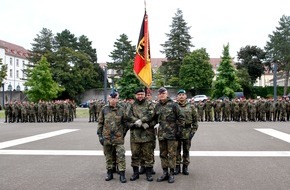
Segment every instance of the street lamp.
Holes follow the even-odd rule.
[[[2,102],[2,106],[4,109],[4,98],[5,94],[4,87],[4,83],[2,83],[2,90],[3,94],[1,95],[3,95],[2,99],[3,97]]]
[[[17,91],[20,91],[21,89],[19,85],[19,83],[16,88]]]
[[[107,102],[107,66],[104,66],[104,100],[106,104]]]

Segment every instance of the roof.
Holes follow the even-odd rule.
[[[12,44],[12,43],[1,40],[0,41],[0,48],[6,49],[5,50],[5,54],[8,55],[12,56],[26,59],[28,56],[28,50],[27,50],[21,46],[15,45],[17,44]]]

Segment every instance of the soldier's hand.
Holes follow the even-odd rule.
[[[193,137],[195,133],[196,132],[191,132],[189,136],[190,141]]]
[[[138,126],[139,128],[142,124],[142,122],[139,118],[137,121],[136,120],[134,124]]]
[[[104,138],[101,136],[99,136],[99,141],[102,146],[104,145]]]
[[[154,129],[158,129],[160,124],[158,122],[154,127]]]
[[[142,126],[145,130],[150,127],[149,126],[147,123],[143,123]]]
[[[176,139],[180,139],[182,135],[181,132],[180,127],[178,127],[175,135]]]

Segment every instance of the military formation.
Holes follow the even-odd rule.
[[[249,121],[253,122],[260,121],[279,121],[284,122],[290,120],[290,104],[289,97],[279,97],[277,101],[272,98],[266,99],[262,98],[256,99],[237,98],[232,100],[227,99],[221,100],[213,100],[213,101],[209,99],[204,102],[200,101],[194,104],[194,99],[190,101],[195,105],[198,115],[198,121],[202,122],[205,121],[211,122],[215,121],[218,122],[223,121],[227,122],[228,121],[245,122]]]
[[[162,175],[157,178],[157,182],[167,181],[169,183],[175,183],[174,175],[181,173],[185,175],[189,175],[188,166],[190,162],[189,157],[189,152],[191,145],[191,141],[198,128],[197,113],[193,105],[187,101],[185,89],[177,92],[177,101],[173,101],[169,96],[166,88],[162,87],[158,91],[158,99],[156,102],[152,101],[152,96],[149,90],[147,93],[144,89],[136,89],[134,99],[131,98],[123,102],[119,101],[119,96],[117,92],[113,91],[108,97],[108,103],[101,108],[98,117],[98,128],[97,133],[100,143],[103,147],[106,163],[107,175],[105,179],[107,181],[114,179],[113,172],[118,171],[120,183],[126,183],[127,181],[125,173],[126,169],[126,164],[124,143],[126,134],[130,131],[130,145],[132,154],[131,159],[131,166],[134,174],[130,177],[130,181],[135,181],[140,178],[140,175],[145,173],[147,181],[151,182],[155,173],[154,168],[155,159],[154,158],[154,151],[156,147],[156,138],[159,142],[160,158],[163,171]]]
[[[8,102],[4,105],[5,119],[5,123],[11,123],[42,122],[72,122],[76,116],[76,105],[74,101],[69,100],[65,100],[45,101],[39,100],[39,102],[37,103],[25,101],[22,102],[18,101],[12,101]]]

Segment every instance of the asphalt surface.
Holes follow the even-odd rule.
[[[171,184],[164,182],[156,182],[157,177],[162,174],[160,159],[157,152],[155,158],[156,162],[154,168],[156,172],[153,182],[147,182],[143,174],[137,181],[131,182],[129,179],[133,172],[130,163],[130,155],[126,156],[127,169],[126,173],[127,183],[121,185],[118,174],[114,174],[114,179],[108,182],[104,180],[106,175],[104,155],[95,155],[96,152],[102,152],[102,147],[99,143],[96,135],[97,123],[89,123],[87,119],[77,119],[73,122],[69,123],[4,123],[0,119],[0,145],[18,139],[66,129],[79,129],[79,130],[52,137],[16,145],[0,149],[0,190],[69,190],[124,189],[128,190],[135,189],[159,189],[193,189],[202,190],[206,189],[219,190],[245,189],[250,190],[270,190],[274,189],[285,190],[290,188],[290,143],[258,131],[255,129],[273,129],[285,133],[288,138],[290,133],[290,122],[200,122],[198,130],[192,141],[190,175],[186,176],[182,174],[175,176],[175,183]],[[31,151],[41,151],[46,151],[47,155],[41,153],[34,155],[25,154]],[[130,150],[128,134],[125,141],[126,150]],[[61,155],[69,151],[77,151],[79,155],[73,154]],[[259,156],[268,151],[274,154],[271,156]],[[47,153],[48,150],[52,151],[59,151],[59,155]],[[229,152],[234,154],[230,156],[225,154]],[[251,152],[259,154],[253,156]],[[219,152],[218,156],[213,153]],[[280,154],[275,155],[276,151]],[[156,150],[158,151],[158,143]]]

